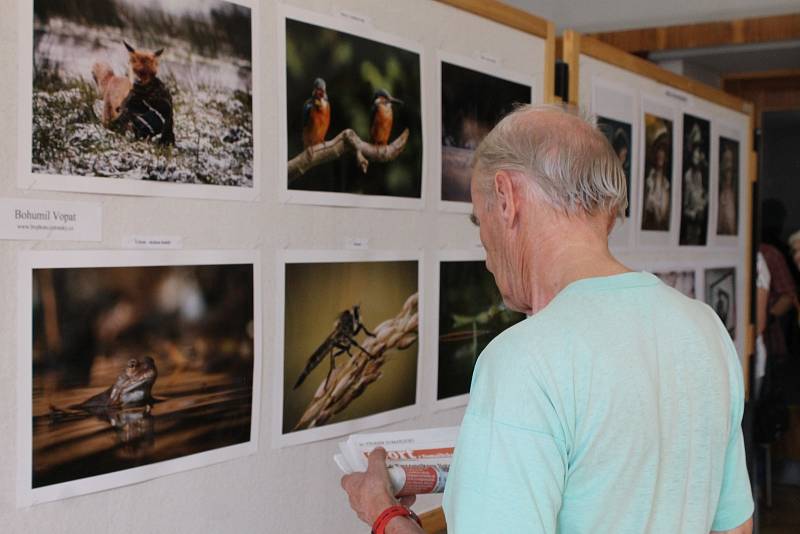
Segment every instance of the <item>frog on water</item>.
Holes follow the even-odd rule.
[[[154,359],[148,355],[141,359],[131,358],[123,371],[117,378],[114,384],[102,392],[91,397],[76,407],[91,410],[117,408],[124,408],[144,405],[153,402],[151,391],[158,374]]]

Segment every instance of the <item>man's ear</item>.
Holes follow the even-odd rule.
[[[520,191],[515,187],[514,178],[506,171],[500,170],[495,173],[494,180],[494,186],[495,200],[498,204],[500,215],[506,226],[513,226],[516,222],[518,212],[520,197],[519,199]]]

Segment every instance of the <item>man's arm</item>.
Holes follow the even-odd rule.
[[[393,495],[386,465],[386,451],[382,448],[377,448],[368,455],[368,468],[366,472],[356,473],[345,475],[341,480],[342,488],[347,492],[351,507],[355,511],[359,518],[371,527],[380,514],[389,507],[399,504],[409,506],[415,501],[414,497],[404,497],[398,501]],[[409,518],[405,517],[395,517],[386,525],[385,534],[425,534],[425,531]]]
[[[751,516],[751,518],[741,525],[733,529],[725,531],[711,531],[711,534],[752,534],[753,521]]]

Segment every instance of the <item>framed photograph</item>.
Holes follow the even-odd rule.
[[[689,298],[696,298],[696,273],[694,269],[678,270],[668,270],[657,270],[653,271],[654,275],[667,285],[677,290]]]
[[[440,206],[446,211],[471,212],[471,196],[470,192],[471,164],[474,151],[489,131],[518,104],[532,103],[535,80],[531,77],[505,71],[490,63],[439,51],[440,113],[438,138],[442,141],[439,155],[440,181]]]
[[[710,149],[710,121],[685,113],[683,117],[683,145],[681,196],[681,211],[679,245],[705,246],[707,242],[709,203]]]
[[[418,414],[419,353],[421,316],[420,283],[421,265],[418,253],[355,251],[290,251],[280,255],[279,264],[276,357],[273,445],[279,447],[320,440],[398,421]]]
[[[730,334],[732,339],[736,340],[737,314],[736,271],[735,267],[705,268],[705,302],[713,308]]]
[[[260,401],[261,351],[260,275],[256,252],[221,251],[199,252],[36,251],[22,254],[19,266],[19,427],[18,504],[24,506],[118,487],[251,454],[256,452]]]
[[[406,209],[421,209],[423,205],[422,179],[425,167],[423,135],[421,48],[418,44],[379,32],[366,23],[358,23],[281,5],[279,52],[283,67],[280,83],[281,110],[284,134],[280,136],[280,155],[281,196],[283,201],[297,203]]]
[[[642,177],[639,209],[640,213],[637,236],[637,247],[663,247],[673,245],[677,239],[677,224],[672,223],[678,216],[676,200],[677,167],[673,163],[680,153],[680,145],[675,142],[675,123],[677,114],[672,103],[643,94],[641,101],[641,124],[640,135],[642,150]]]
[[[718,236],[736,236],[738,235],[740,164],[739,160],[740,146],[740,141],[721,136],[717,139],[719,144],[718,157],[717,217],[716,222],[716,232]]]
[[[99,0],[88,2],[56,2],[48,0],[26,0],[20,14],[19,188],[99,193],[239,200],[255,200],[259,194],[260,141],[256,135],[260,114],[257,87],[260,61],[255,22],[259,20],[257,1],[208,0],[200,3],[166,0]]]
[[[466,405],[474,367],[480,354],[490,341],[507,328],[524,319],[526,315],[508,309],[504,304],[492,274],[486,269],[483,251],[450,251],[441,253],[438,265],[438,300],[436,390],[436,408],[445,409]]]

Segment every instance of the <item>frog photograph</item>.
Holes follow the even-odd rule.
[[[252,263],[79,267],[42,267],[30,269],[31,359],[31,490],[52,488],[170,460],[180,459],[251,442],[255,364],[254,267]],[[75,494],[92,486],[74,487]]]
[[[298,192],[326,193],[325,203],[337,203],[329,195],[354,194],[349,201],[353,206],[365,202],[364,196],[391,197],[390,201],[421,198],[423,162],[420,55],[415,49],[418,45],[364,29],[362,36],[341,29],[338,20],[286,7],[285,30],[286,89],[285,94],[287,189],[299,200]]]
[[[479,355],[492,339],[504,330],[525,318],[524,314],[510,310],[504,304],[491,273],[486,269],[484,261],[440,261],[437,397],[438,401],[459,397],[466,403],[465,396],[469,391],[473,370]]]
[[[308,256],[288,259],[285,264],[285,289],[281,384],[282,398],[275,405],[283,407],[280,416],[275,418],[280,445],[301,443],[343,434],[354,430],[400,420],[417,402],[417,387],[419,320],[419,262],[407,258],[385,261],[355,261],[345,253],[333,255],[312,253]]]

